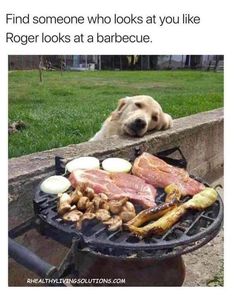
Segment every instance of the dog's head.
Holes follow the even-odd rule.
[[[140,137],[144,135],[148,131],[156,129],[158,130],[162,129],[166,129],[172,126],[172,119],[170,115],[163,113],[161,106],[150,96],[141,95],[137,96],[123,98],[119,100],[118,106],[116,110],[112,113],[111,117],[111,121],[115,120],[119,122],[122,133],[127,134],[131,136],[136,136]]]

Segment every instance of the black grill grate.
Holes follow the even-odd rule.
[[[133,235],[128,231],[121,231],[109,232],[105,225],[95,219],[83,222],[81,230],[77,230],[74,223],[68,222],[59,217],[56,206],[57,199],[56,196],[44,194],[38,187],[34,201],[35,211],[43,221],[60,233],[62,239],[65,236],[71,240],[75,237],[81,239],[83,246],[89,248],[95,252],[122,257],[131,257],[135,256],[146,257],[151,257],[155,256],[161,258],[166,258],[170,256],[186,253],[196,249],[212,239],[216,235],[220,228],[223,217],[223,204],[219,194],[215,204],[203,211],[190,211],[177,223],[162,236],[154,236],[141,240],[137,237]],[[164,189],[158,189],[158,194],[156,198],[157,203],[163,201],[165,197]],[[190,197],[185,197],[186,201]]]

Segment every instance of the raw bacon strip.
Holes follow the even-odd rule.
[[[108,195],[110,199],[119,199],[127,197],[133,202],[138,204],[145,208],[148,208],[156,206],[155,200],[156,194],[156,189],[152,185],[148,184],[142,179],[136,176],[124,173],[111,173],[101,170],[76,170],[71,173],[69,179],[74,189],[76,186],[85,184],[93,188],[96,194],[102,192]]]
[[[163,188],[170,184],[174,183],[180,190],[182,195],[193,195],[199,192],[205,188],[203,184],[189,177],[189,174],[183,169],[178,168],[170,165],[165,162],[157,157],[145,152],[135,160],[134,164],[132,168],[132,173],[137,176],[141,178],[147,182],[155,187],[159,187]]]

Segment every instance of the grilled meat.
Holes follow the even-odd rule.
[[[145,208],[152,207],[156,206],[155,205],[156,190],[152,185],[148,184],[142,179],[136,176],[124,173],[111,173],[110,175],[112,179],[116,186],[123,190],[126,194],[124,196],[128,197],[130,201],[139,205]]]
[[[128,228],[129,226],[138,227],[152,220],[155,220],[161,217],[166,213],[173,209],[173,208],[177,206],[178,201],[177,200],[173,200],[170,202],[162,203],[153,208],[151,208],[141,211],[137,216],[127,223]]]
[[[212,188],[205,188],[204,190],[197,194],[193,196],[193,198],[179,206],[174,208],[170,211],[165,214],[160,218],[152,223],[148,224],[141,228],[133,225],[128,225],[129,230],[141,238],[149,236],[153,234],[159,235],[164,233],[170,228],[186,213],[188,209],[202,210],[207,208],[211,206],[216,201],[217,197],[217,192]]]
[[[175,167],[168,164],[164,161],[150,154],[145,152],[137,158],[135,160],[134,164],[132,168],[132,173],[137,176],[141,178],[147,182],[155,187],[160,187],[164,188],[168,185],[173,183],[179,188],[182,195],[194,195],[203,190],[205,187],[203,184],[189,177],[189,175],[186,170]]]
[[[160,218],[158,220],[146,225],[143,227],[138,227],[131,225],[129,226],[129,230],[141,238],[149,236],[154,234],[158,235],[162,234],[174,225],[186,211],[186,209],[183,205],[173,208],[173,209],[166,213]]]
[[[153,186],[146,183],[140,178],[133,175],[128,174],[124,173],[109,173],[105,171],[101,170],[77,170],[72,172],[69,178],[73,187],[79,186],[84,188],[83,184],[92,188],[96,194],[103,193],[107,195],[111,199],[115,199],[119,200],[125,197],[134,202],[140,205],[145,208],[153,207],[156,205],[155,202],[156,190]]]

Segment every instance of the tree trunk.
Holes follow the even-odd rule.
[[[40,56],[39,69],[39,77],[41,84],[42,82],[42,72],[44,67],[43,62],[43,58],[44,57]]]
[[[186,55],[185,66],[186,67],[188,67],[189,66],[190,56],[191,55]]]

